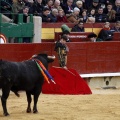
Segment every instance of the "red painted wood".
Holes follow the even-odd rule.
[[[68,67],[71,68],[75,69],[80,73],[95,73],[114,72],[120,72],[120,42],[118,41],[115,41],[111,42],[98,42],[94,43],[90,42],[75,42],[67,43],[68,46],[70,50],[68,54]],[[49,67],[54,66],[59,66],[56,52],[54,50],[55,43],[46,42],[48,43],[43,43],[21,44],[0,44],[0,59],[8,60],[13,61],[20,61],[29,59],[34,54],[41,53],[45,53],[49,55],[55,55],[56,57],[55,61],[51,64],[50,65]]]
[[[91,40],[88,38],[88,36],[89,34],[93,32],[70,32],[69,37],[70,41],[73,42],[86,42]],[[62,32],[55,32],[55,39],[53,40],[58,41],[59,40],[62,34]]]
[[[114,32],[113,35],[113,41],[120,41],[120,33],[118,32]]]
[[[61,25],[65,24],[69,26],[68,27],[72,28],[75,24],[76,23],[42,23],[42,28],[61,28]],[[84,27],[87,28],[102,28],[104,24],[105,23],[84,23]],[[114,23],[111,23],[111,27],[115,25]]]
[[[25,59],[29,59],[33,54],[39,53],[43,52],[42,53],[52,54],[52,44],[47,43],[46,45],[46,43],[36,44],[32,43],[34,44],[0,44],[0,57],[1,59],[5,59],[15,61],[20,61],[24,59],[25,61]],[[48,46],[49,44],[49,48]]]
[[[54,42],[54,39],[42,39],[42,42],[45,42],[43,43],[48,42]]]
[[[62,25],[65,24],[69,26],[70,28],[74,26],[76,24],[70,23],[42,23],[42,28],[61,28]]]

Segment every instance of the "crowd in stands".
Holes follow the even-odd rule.
[[[75,25],[71,30],[71,32],[85,32],[84,25],[84,23],[104,23],[103,29],[100,32],[98,36],[99,40],[97,39],[95,34],[88,36],[91,40],[92,41],[99,41],[104,40],[102,41],[107,41],[112,39],[113,33],[111,32],[120,32],[120,0],[1,0],[0,9],[0,13],[12,19],[11,17],[13,14],[15,15],[13,20],[15,24],[16,23],[18,22],[18,14],[23,14],[23,22],[27,22],[27,16],[28,18],[29,14],[33,14],[33,16],[39,16],[42,18],[42,22],[55,23],[75,23]],[[115,23],[115,27],[114,25],[111,29],[110,27],[110,23]],[[68,32],[67,34],[64,30],[63,34],[68,35],[70,34]],[[70,42],[69,38],[67,37],[68,38],[68,42]]]
[[[15,14],[23,13],[25,15],[23,16],[28,16],[29,14],[33,14],[34,16],[38,16],[42,17],[42,22],[52,22],[57,23],[55,22],[60,22],[67,23],[65,22],[74,23],[78,23],[80,22],[87,23],[104,22],[108,21],[109,22],[113,22],[120,21],[120,0],[13,0],[1,0],[0,8],[0,12],[9,17],[11,12]]]

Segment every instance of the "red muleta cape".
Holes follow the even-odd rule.
[[[92,92],[89,87],[85,80],[82,78],[81,77],[76,71],[77,70],[71,69],[69,69],[67,70],[63,68],[57,67],[51,67],[49,71],[49,72],[53,78],[56,83],[55,85],[54,83],[50,81],[50,84],[48,84],[45,80],[42,88],[42,93],[45,94],[74,94],[72,95],[79,94],[92,94]]]

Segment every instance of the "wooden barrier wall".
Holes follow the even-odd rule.
[[[95,42],[97,43],[85,42],[79,43],[77,42],[67,43],[70,49],[70,51],[68,55],[68,68],[72,68],[77,70],[80,74],[89,73],[96,73],[120,72],[120,43],[119,41],[115,41],[113,42]],[[29,59],[33,54],[41,53],[45,53],[49,55],[54,55],[57,57],[56,53],[54,50],[54,43],[36,43],[32,44],[0,44],[0,59],[3,59],[13,61],[20,61]],[[54,66],[58,66],[58,60],[56,57],[56,60],[48,67]]]
[[[55,37],[55,32],[61,32],[61,25],[65,24],[68,25],[68,26],[70,29],[76,24],[72,23],[42,23],[42,42],[53,42]],[[93,32],[97,34],[98,34],[103,27],[104,25],[104,23],[94,23],[92,24],[88,23],[84,23],[85,31],[86,32]],[[115,25],[114,23],[111,23],[111,27]]]
[[[90,38],[88,38],[88,35],[92,33],[93,32],[70,32],[69,36],[70,42],[85,42],[89,41],[90,43]],[[62,34],[62,32],[55,32],[55,37],[54,41],[56,41],[60,40],[60,38]]]
[[[89,34],[93,32],[70,32],[69,37],[70,41],[73,42],[90,42],[91,41],[88,37]],[[120,32],[113,32],[113,39],[110,41],[120,41]],[[54,41],[56,41],[60,40],[60,39],[62,32],[55,32],[55,37]]]

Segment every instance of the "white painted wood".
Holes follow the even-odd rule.
[[[94,77],[105,77],[116,76],[120,76],[120,72],[116,73],[98,73],[86,74],[81,74],[79,75],[83,78]]]

